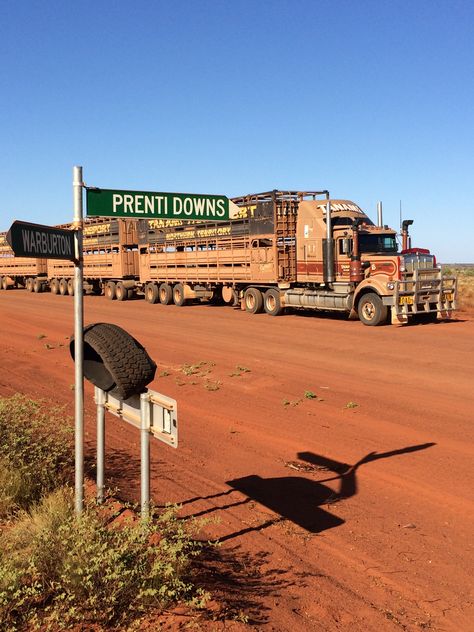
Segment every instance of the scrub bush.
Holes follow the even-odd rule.
[[[151,611],[183,600],[195,606],[204,605],[208,595],[192,583],[192,559],[200,554],[203,545],[196,540],[198,522],[179,520],[176,507],[168,507],[159,515],[153,512],[149,520],[142,522],[133,519],[109,524],[105,514],[92,504],[86,507],[80,518],[75,515],[73,493],[64,483],[73,473],[73,450],[71,433],[60,410],[47,411],[38,403],[19,395],[0,400],[0,517],[9,518],[0,525],[0,629],[7,631],[39,629],[46,630],[70,629],[78,624],[96,630],[113,626],[127,626]]]
[[[80,623],[106,626],[125,626],[154,609],[159,610],[182,599],[198,607],[206,602],[207,594],[193,585],[191,579],[192,559],[201,552],[202,544],[195,540],[196,523],[179,520],[176,507],[169,507],[162,514],[144,522],[132,521],[110,526],[93,506],[86,508],[80,519],[75,517],[72,494],[68,488],[61,488],[44,497],[36,507],[19,515],[17,521],[0,535],[0,619],[8,630],[40,627],[48,629],[69,628]]]
[[[44,402],[37,402],[18,394],[8,398],[0,398],[0,461],[2,465],[2,475],[0,475],[0,518],[10,514],[19,508],[26,509],[33,503],[37,502],[43,494],[65,483],[71,478],[73,471],[74,455],[72,430],[62,408],[52,408],[47,410]]]

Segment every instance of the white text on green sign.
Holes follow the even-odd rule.
[[[108,216],[146,218],[181,219],[211,221],[224,221],[236,217],[239,208],[225,196],[175,193],[149,192],[97,189],[87,189],[87,216]]]

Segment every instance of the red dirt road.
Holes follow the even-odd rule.
[[[112,322],[122,326],[141,341],[158,364],[157,376],[151,387],[178,400],[180,443],[178,451],[152,440],[152,493],[155,503],[180,502],[185,515],[199,515],[217,520],[206,525],[206,533],[223,541],[214,568],[215,591],[229,601],[229,616],[246,615],[254,629],[283,631],[332,630],[368,631],[424,629],[462,631],[472,629],[473,520],[472,475],[474,400],[474,317],[460,313],[456,322],[412,326],[371,328],[341,319],[294,314],[272,319],[265,315],[252,316],[227,307],[150,305],[141,300],[119,303],[85,296],[85,322]],[[0,394],[9,395],[17,391],[69,404],[73,416],[73,367],[66,338],[73,330],[73,299],[16,290],[0,293]],[[109,416],[107,422],[107,483],[120,488],[123,498],[139,499],[139,438],[137,430]],[[86,441],[93,456],[95,417],[91,386],[86,387]],[[310,390],[317,398],[304,396]]]

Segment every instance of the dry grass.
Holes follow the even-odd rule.
[[[444,274],[455,274],[458,279],[458,307],[461,309],[474,309],[474,265],[456,266],[448,266],[443,268]]]

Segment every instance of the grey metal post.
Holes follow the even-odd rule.
[[[377,204],[377,218],[378,216],[377,225],[380,227],[384,226],[383,225],[383,216],[382,205],[382,201],[379,201]]]
[[[150,495],[150,448],[149,444],[150,438],[149,434],[150,424],[150,406],[148,393],[142,393],[140,396],[140,408],[141,428],[140,432],[141,454],[141,515],[142,519],[147,519],[149,515]]]
[[[73,170],[74,225],[75,233],[74,292],[74,339],[75,361],[75,511],[77,515],[81,515],[83,508],[84,486],[84,389],[83,366],[83,264],[82,241],[83,207],[83,184],[82,167],[76,165]]]
[[[97,503],[101,505],[104,501],[105,491],[105,394],[103,390],[95,386],[95,399],[97,407],[97,470],[96,474],[97,496]]]

